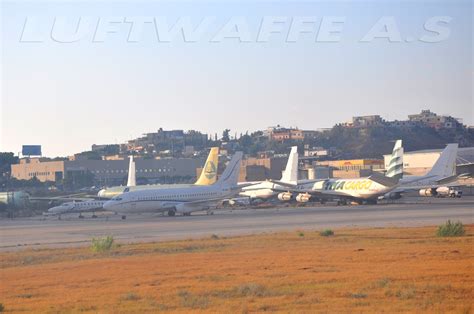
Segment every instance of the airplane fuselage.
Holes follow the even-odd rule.
[[[177,207],[186,205],[186,203],[191,204],[198,201],[201,202],[217,200],[232,196],[236,192],[227,187],[209,186],[193,186],[195,187],[181,188],[155,189],[127,192],[115,197],[104,205],[105,209],[119,213],[154,212],[166,211],[172,209],[177,209]],[[202,208],[206,207],[204,204]]]
[[[353,179],[328,179],[310,183],[299,185],[299,189],[319,191],[322,193],[327,193],[328,196],[331,196],[331,192],[334,191],[333,195],[336,196],[338,195],[361,199],[375,199],[379,196],[391,191],[394,187],[388,187],[380,184],[368,178],[357,178]]]

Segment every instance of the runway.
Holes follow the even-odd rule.
[[[317,205],[310,207],[292,207],[261,209],[241,209],[216,211],[214,215],[207,215],[203,213],[196,213],[189,217],[179,216],[172,217],[149,214],[137,215],[128,215],[125,221],[118,216],[78,219],[76,215],[60,220],[50,217],[45,220],[41,217],[25,218],[9,220],[0,220],[0,252],[28,248],[58,247],[88,245],[93,237],[111,234],[119,243],[159,241],[205,237],[213,235],[226,236],[245,235],[266,232],[301,230],[319,230],[323,228],[401,226],[399,227],[437,225],[449,219],[461,221],[466,224],[474,224],[474,197],[467,197],[460,199],[424,199],[416,198],[404,200],[403,203],[354,206]]]

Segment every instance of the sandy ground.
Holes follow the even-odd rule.
[[[165,311],[174,312],[223,312],[242,313],[270,311],[296,313],[353,313],[382,312],[472,313],[474,297],[473,281],[474,244],[474,225],[468,225],[466,236],[455,238],[439,238],[435,236],[436,227],[334,229],[335,235],[331,237],[320,237],[318,228],[236,237],[209,237],[204,239],[122,245],[108,252],[94,253],[87,247],[56,249],[29,249],[0,253],[1,269],[0,300],[7,312],[43,312],[47,313],[82,312],[116,313]]]

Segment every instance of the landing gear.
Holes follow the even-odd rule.
[[[325,203],[326,205],[326,200],[322,199],[320,199],[320,204],[324,205]]]
[[[94,212],[91,217],[92,218],[97,218],[97,217]]]
[[[175,211],[171,210],[168,211],[168,216],[175,216]]]
[[[83,214],[79,214],[78,218],[83,219],[85,217],[81,215]]]
[[[214,212],[212,210],[208,210],[207,213],[207,215],[214,215]]]
[[[122,215],[121,218],[123,220],[127,219],[126,218],[126,215]]]
[[[347,205],[347,200],[343,199],[345,200],[338,200],[337,205]]]
[[[183,213],[183,216],[191,216],[191,212],[186,212],[188,213]]]

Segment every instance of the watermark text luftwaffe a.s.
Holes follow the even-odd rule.
[[[92,43],[103,43],[110,40],[118,40],[128,43],[138,43],[142,41],[151,41],[159,43],[167,43],[177,41],[187,43],[205,42],[214,43],[219,43],[231,40],[244,43],[265,43],[271,41],[280,41],[286,43],[294,43],[303,40],[319,43],[337,43],[342,41],[347,30],[348,18],[341,16],[264,16],[258,21],[248,19],[242,16],[235,16],[222,20],[212,16],[206,16],[198,19],[185,16],[174,18],[147,16],[115,17],[59,17],[39,18],[31,16],[25,18],[19,38],[20,43],[41,43],[45,42],[66,43],[74,43],[84,41],[88,41]],[[404,42],[412,42],[437,43],[447,40],[451,34],[449,24],[453,18],[449,16],[432,16],[420,22],[420,31],[414,32],[419,34],[403,34],[400,30],[400,24],[394,16],[382,16],[371,25],[356,41],[368,43],[377,40],[384,40],[391,43]]]

